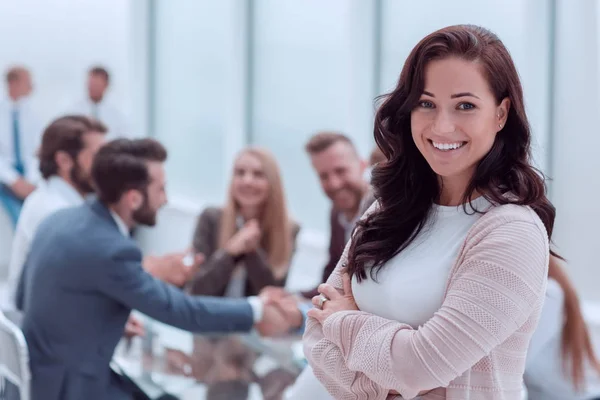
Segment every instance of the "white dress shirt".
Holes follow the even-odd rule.
[[[112,140],[118,138],[134,138],[136,135],[130,130],[131,128],[126,121],[124,114],[116,107],[106,100],[96,103],[95,103],[88,98],[75,104],[69,110],[69,114],[80,114],[95,118],[103,123],[108,128],[107,136],[107,140]]]
[[[109,210],[111,215],[117,226],[121,234],[125,237],[130,237],[130,230],[126,224],[123,220],[116,212],[111,209],[112,210]]]
[[[28,255],[32,241],[39,225],[46,217],[61,209],[81,205],[84,201],[83,197],[68,183],[60,177],[56,176],[52,176],[47,180],[42,182],[39,186],[25,201],[17,224],[13,241],[10,261],[9,266],[9,278],[8,282],[9,300],[12,304],[8,304],[9,309],[14,307],[14,303],[15,295],[22,269]]]
[[[18,110],[18,118],[19,138],[21,159],[25,169],[25,178],[33,183],[37,183],[40,179],[39,167],[37,153],[43,131],[43,126],[32,109],[28,100],[24,99],[17,102],[7,99],[0,101],[0,182],[10,186],[18,179],[20,175],[15,168],[15,153],[13,135],[13,111]]]

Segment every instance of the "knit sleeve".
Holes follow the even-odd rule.
[[[325,338],[322,325],[315,318],[307,317],[305,332],[303,338],[304,353],[313,370],[315,376],[336,400],[385,400],[390,390],[375,383],[362,372],[352,371],[348,368],[340,348],[334,342]],[[341,291],[343,287],[341,271],[347,260],[347,253],[350,245],[349,241],[335,269],[327,280],[328,284]]]
[[[539,305],[544,293],[547,276],[549,249],[547,235],[539,225],[530,221],[517,220],[504,223],[473,239],[470,247],[466,247],[451,277],[447,292],[441,307],[430,320],[417,330],[401,323],[358,311],[335,313],[326,320],[323,327],[309,318],[305,352],[314,370],[324,371],[318,376],[335,398],[383,399],[389,389],[396,390],[409,400],[422,391],[447,386],[511,336],[525,323]],[[338,272],[333,282],[338,289],[341,285]],[[368,389],[373,394],[360,394]]]

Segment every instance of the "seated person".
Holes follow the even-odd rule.
[[[266,286],[284,287],[295,247],[296,237],[299,231],[299,226],[291,220],[287,210],[283,187],[278,166],[272,155],[264,149],[248,148],[240,153],[236,159],[227,202],[223,208],[208,208],[202,212],[198,220],[193,239],[194,250],[205,255],[206,261],[188,285],[191,293],[216,296],[236,297],[257,295]]]
[[[324,193],[331,201],[332,206],[329,217],[330,235],[328,250],[328,259],[319,282],[326,282],[335,267],[354,228],[356,221],[360,218],[362,210],[368,208],[373,201],[369,183],[365,176],[367,164],[359,155],[358,151],[349,137],[341,133],[324,131],[317,133],[310,138],[305,147]],[[317,288],[315,287],[301,293],[304,298],[310,299],[318,294]]]
[[[93,194],[94,190],[91,178],[92,162],[96,153],[105,142],[106,127],[100,123],[84,116],[70,115],[58,118],[48,125],[43,134],[38,153],[39,161],[39,171],[43,180],[37,189],[26,199],[17,224],[10,257],[8,287],[10,301],[9,308],[21,309],[24,295],[21,277],[24,265],[31,248],[31,243],[40,223],[50,215],[61,209],[83,205],[86,197]],[[143,264],[146,271],[158,278],[180,287],[196,272],[197,262],[189,266],[184,264],[184,254],[174,253],[159,257],[145,257]]]
[[[538,325],[531,340],[527,355],[524,379],[528,394],[528,400],[587,400],[600,399],[600,364],[589,334],[589,329],[583,317],[576,291],[560,265],[560,260],[552,255],[550,259],[549,276],[544,304]]]
[[[4,209],[11,221],[13,229],[15,227],[24,201],[33,191],[38,178],[35,167],[36,163],[35,155],[41,133],[41,128],[36,114],[32,107],[29,98],[32,91],[32,80],[30,72],[26,68],[19,66],[13,66],[6,72],[6,78],[7,98],[0,100],[0,204]]]
[[[188,296],[178,289],[151,276],[143,269],[141,251],[128,234],[138,225],[154,226],[159,207],[166,203],[164,162],[168,156],[164,147],[152,139],[129,140],[119,139],[103,146],[94,157],[91,173],[98,197],[79,206],[60,210],[45,219],[36,231],[23,273],[25,292],[22,329],[28,345],[30,358],[32,400],[78,400],[131,399],[132,388],[125,379],[111,372],[109,365],[132,308],[159,321],[193,332],[212,333],[249,332],[254,325],[262,335],[273,335],[288,331],[289,326],[284,317],[262,297],[235,299]]]

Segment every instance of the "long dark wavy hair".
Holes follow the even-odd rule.
[[[357,225],[349,251],[347,271],[360,281],[367,278],[367,271],[373,280],[385,263],[408,246],[423,229],[435,201],[439,199],[441,188],[437,176],[413,142],[411,130],[411,111],[417,106],[424,89],[424,69],[429,62],[455,56],[479,64],[499,105],[504,98],[510,98],[510,108],[505,125],[497,135],[491,149],[479,163],[463,196],[464,210],[477,191],[494,204],[513,204],[529,206],[537,213],[551,238],[555,216],[554,208],[546,196],[546,188],[543,174],[532,166],[531,149],[531,133],[525,110],[520,79],[509,52],[497,36],[485,28],[471,25],[459,25],[444,28],[429,35],[420,41],[407,58],[395,89],[384,97],[375,118],[374,129],[375,140],[387,160],[378,164],[372,172],[372,185],[380,207]],[[577,386],[583,379],[583,360],[587,358],[597,364],[591,349],[589,338],[580,310],[573,304],[579,304],[571,284],[556,262],[552,262],[548,274],[558,281],[565,292],[565,307],[567,323],[563,332],[563,351],[570,356],[572,377]]]

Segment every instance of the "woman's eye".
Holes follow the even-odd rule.
[[[418,105],[422,108],[434,108],[434,104],[430,101],[424,100],[422,101],[420,101]]]
[[[474,107],[476,106],[471,103],[461,103],[460,105],[459,103],[458,109],[463,110],[470,110],[476,108]]]

